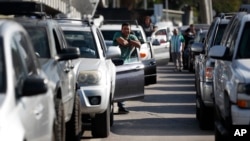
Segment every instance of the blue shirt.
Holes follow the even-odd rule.
[[[181,35],[173,35],[171,38],[171,52],[180,52],[180,49],[182,45],[185,41],[183,36]]]

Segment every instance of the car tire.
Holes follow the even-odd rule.
[[[198,99],[196,95],[196,119],[199,120],[200,110],[199,100]]]
[[[66,124],[65,126],[64,115],[64,111],[63,104],[61,100],[62,99],[56,99],[55,102],[56,115],[55,124],[55,128],[56,132],[55,133],[55,137],[56,141],[65,141],[65,128]]]
[[[110,126],[113,126],[114,120],[114,105],[112,101],[111,105],[110,116]]]
[[[213,127],[213,109],[211,108],[206,107],[205,105],[200,98],[198,98],[199,106],[200,106],[199,109],[199,113],[198,117],[199,125],[200,129],[205,130],[212,129]]]
[[[66,127],[66,141],[80,141],[81,139],[81,133],[80,135],[82,128],[81,111],[80,99],[78,94],[76,94],[74,103],[73,112],[71,116],[71,119],[67,122]]]
[[[214,136],[215,134],[215,141],[224,141],[225,139],[225,137],[221,134],[217,128],[215,128],[214,132],[215,132]]]
[[[92,122],[91,124],[92,136],[96,138],[105,138],[109,136],[110,130],[110,105],[108,106],[106,111],[100,114],[96,114],[94,118],[92,118],[91,122]]]

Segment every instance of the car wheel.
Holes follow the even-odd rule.
[[[196,119],[199,120],[200,111],[200,107],[198,97],[196,95]]]
[[[110,116],[110,126],[113,126],[114,120],[114,105],[112,101],[111,105]]]
[[[78,94],[76,94],[74,103],[73,112],[71,116],[71,119],[67,122],[66,127],[67,125],[66,132],[66,140],[69,141],[79,141],[81,140],[81,136],[80,134],[82,129],[81,128],[82,123],[81,120],[81,110],[80,99]]]
[[[65,128],[64,113],[63,103],[62,103],[61,99],[56,99],[55,101],[56,115],[55,124],[55,128],[56,132],[55,133],[55,137],[56,141],[65,141]]]
[[[206,107],[204,103],[203,103],[201,99],[199,99],[198,102],[199,102],[199,106],[200,106],[198,118],[199,124],[200,129],[205,130],[211,129],[213,126],[213,109],[211,108]]]
[[[215,141],[224,141],[225,139],[225,137],[221,134],[217,128],[215,128],[214,132],[215,132],[214,136],[215,134]]]
[[[106,108],[108,109],[103,113],[99,114],[96,114],[94,118],[90,121],[92,121],[91,127],[92,131],[92,135],[93,137],[102,138],[108,137],[110,132],[110,105]]]

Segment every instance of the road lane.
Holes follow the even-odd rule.
[[[110,136],[107,138],[91,138],[91,131],[86,131],[83,136],[81,140],[96,141],[153,141],[151,140],[159,141],[163,141],[167,140],[172,141],[214,141],[213,131],[204,131],[199,129],[198,123],[195,117],[195,97],[194,78],[194,74],[187,72],[189,71],[179,72],[173,72],[173,64],[170,62],[168,66],[161,66],[157,68],[158,77],[157,84],[148,86],[145,87],[145,98],[140,101],[130,101],[124,102],[130,111],[130,113],[125,115],[116,114],[114,124],[111,130]]]

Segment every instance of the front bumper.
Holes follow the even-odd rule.
[[[202,99],[206,107],[207,106],[212,107],[213,105],[213,82],[200,82],[201,96]]]
[[[237,107],[239,106],[233,105],[231,107],[232,120],[232,124],[235,125],[250,125],[250,109],[244,109]]]
[[[81,88],[77,90],[78,95],[79,94],[81,102],[81,113],[84,114],[94,114],[103,113],[107,108],[109,104],[109,100],[110,94],[109,89],[108,91],[107,86],[88,86],[84,87],[79,87]],[[100,98],[100,102],[97,104],[91,104],[90,100],[92,97],[96,97]]]

